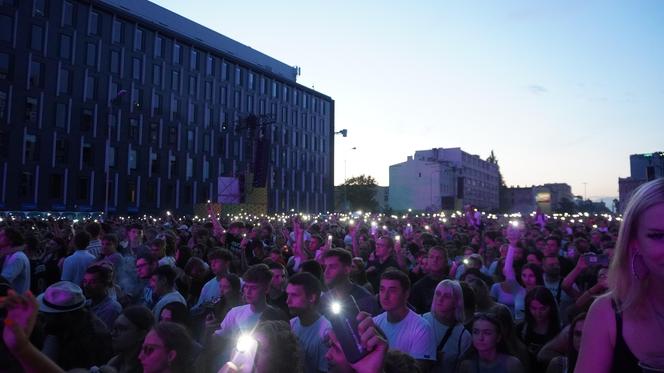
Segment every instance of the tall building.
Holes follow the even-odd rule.
[[[506,198],[504,210],[508,212],[520,212],[526,214],[534,211],[539,207],[544,213],[551,213],[565,207],[565,203],[570,204],[574,202],[574,196],[569,185],[565,183],[551,183],[541,185],[526,187],[508,187],[505,192]]]
[[[471,204],[481,209],[488,210],[496,210],[499,205],[499,189],[500,177],[497,165],[465,152],[459,148],[436,148],[429,150],[417,151],[404,162],[390,166],[389,177],[389,206],[393,209],[398,211],[410,208],[420,210],[460,209],[464,204]]]
[[[103,211],[107,205],[110,213],[152,213],[168,209],[185,213],[193,211],[194,205],[219,198],[224,192],[221,178],[239,180],[240,201],[249,188],[262,191],[266,211],[284,211],[292,208],[310,212],[330,210],[333,204],[334,102],[330,97],[296,83],[298,70],[146,0],[0,0],[0,210],[54,210]]]
[[[626,178],[619,178],[619,211],[623,212],[634,190],[643,183],[659,178],[664,177],[664,152],[653,152],[655,153],[637,154],[630,155],[630,176]]]

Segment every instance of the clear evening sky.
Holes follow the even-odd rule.
[[[336,136],[335,184],[343,183],[344,175],[372,174],[382,186],[389,183],[389,165],[404,161],[416,151],[435,147],[458,147],[485,159],[493,148],[508,186],[562,182],[570,184],[574,194],[583,195],[586,182],[588,198],[597,199],[618,195],[618,177],[629,176],[629,154],[664,151],[664,1],[399,1],[280,1],[154,0],[158,4],[281,61],[303,68],[298,82],[332,97],[336,104],[335,118],[337,130],[347,128],[349,137]]]

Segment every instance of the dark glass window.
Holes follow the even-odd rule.
[[[194,76],[190,76],[189,83],[189,94],[193,96],[195,96],[197,91],[197,78]]]
[[[86,64],[89,66],[96,66],[97,58],[97,48],[96,44],[92,43],[88,43],[87,46],[86,60]]]
[[[32,123],[36,123],[37,119],[38,111],[38,99],[33,97],[26,97],[25,114],[25,120],[28,122]]]
[[[129,121],[129,131],[128,136],[130,140],[138,140],[139,130],[139,124],[138,119],[132,118]]]
[[[50,177],[50,198],[58,200],[62,199],[63,195],[63,181],[64,179],[62,174],[51,174]]]
[[[68,26],[72,26],[74,23],[74,8],[73,4],[70,3],[65,1],[63,4],[63,25]]]
[[[164,42],[162,37],[158,36],[156,36],[155,39],[155,47],[154,54],[155,52],[155,57],[162,57],[163,55],[163,50]]]
[[[71,59],[72,41],[71,36],[65,34],[61,34],[60,37],[60,47],[59,56],[64,59],[68,60]]]
[[[68,110],[68,106],[66,103],[62,103],[58,102],[60,103],[56,103],[55,118],[55,124],[57,128],[66,128],[67,124]]]
[[[100,26],[99,28],[100,21],[99,23],[100,18],[99,14],[95,12],[90,12],[89,19],[89,25],[88,23],[89,28],[88,30],[89,34],[98,35]]]
[[[150,136],[149,141],[155,144],[158,142],[159,134],[159,123],[155,122],[151,122],[150,125],[150,130],[149,134]]]
[[[192,48],[191,50],[190,59],[190,68],[193,70],[197,70],[198,68],[199,52]]]
[[[29,79],[31,87],[43,87],[43,71],[44,67],[43,63],[36,61],[32,61],[30,68],[30,77]]]
[[[93,165],[93,149],[90,143],[84,143],[82,149],[82,154],[83,166],[86,167],[92,167]]]
[[[33,162],[38,160],[38,153],[36,136],[32,134],[25,135],[24,152],[24,157],[26,162]]]
[[[94,100],[96,97],[96,81],[95,77],[91,76],[87,76],[86,78],[85,95],[85,99],[88,100]]]
[[[124,39],[123,37],[124,31],[124,24],[118,20],[114,20],[113,23],[112,38],[112,42],[115,43],[122,43]]]
[[[34,0],[33,15],[34,16],[44,17],[47,16],[46,11],[46,0]]]
[[[176,43],[174,43],[173,48],[173,63],[176,64],[180,64],[181,62],[181,53],[182,53],[181,49],[182,49],[180,45]]]
[[[162,72],[161,65],[157,64],[154,64],[153,67],[153,84],[159,86],[161,86],[161,82]]]
[[[79,200],[88,200],[89,196],[89,180],[87,176],[80,176],[78,180],[77,196]]]
[[[134,36],[134,49],[137,50],[143,50],[144,39],[144,35],[143,30],[139,29],[141,28],[136,28]]]
[[[55,145],[55,159],[57,163],[66,163],[67,161],[68,151],[68,147],[67,140],[65,139],[57,139]]]
[[[3,14],[0,14],[0,41],[11,42],[13,38],[13,18]]]
[[[19,187],[19,197],[24,200],[34,197],[34,177],[33,173],[29,172],[23,172],[21,175],[21,181]]]
[[[178,92],[180,91],[180,75],[179,71],[175,70],[172,70],[171,81],[171,89]]]
[[[212,56],[208,56],[206,62],[206,74],[209,75],[214,75],[214,57]]]
[[[141,60],[138,58],[133,58],[132,61],[132,75],[133,79],[137,80],[141,80],[142,74],[142,67]]]
[[[177,145],[177,128],[174,126],[170,126],[168,129],[168,143],[173,146]]]
[[[30,48],[37,51],[42,51],[43,45],[43,29],[41,26],[37,25],[32,25],[32,29],[30,43]]]
[[[58,92],[67,94],[70,93],[70,88],[71,82],[70,71],[66,69],[60,69],[60,74]]]
[[[120,52],[111,49],[110,54],[110,69],[112,73],[119,74],[120,72]]]
[[[93,123],[93,111],[90,109],[83,109],[82,112],[80,125],[80,129],[82,132],[86,132],[91,130]]]

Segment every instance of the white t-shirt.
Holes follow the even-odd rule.
[[[437,372],[452,372],[456,370],[456,365],[459,361],[459,357],[469,348],[472,342],[472,338],[470,332],[464,328],[463,324],[457,324],[454,328],[445,344],[442,348],[444,355],[442,362],[438,362],[432,371]],[[434,340],[436,348],[441,342],[449,327],[441,323],[429,312],[423,315],[423,319],[427,321],[433,330]]]
[[[263,312],[255,312],[251,310],[251,305],[247,304],[247,305],[238,306],[233,308],[229,311],[220,325],[219,329],[215,331],[216,335],[228,337],[233,335],[236,333],[250,332],[258,323]]]
[[[328,349],[325,340],[325,335],[331,328],[331,324],[322,314],[317,321],[308,326],[302,326],[298,316],[290,320],[291,329],[298,339],[300,346],[304,352],[305,373],[328,372],[328,365],[325,356]]]
[[[390,349],[398,350],[420,360],[435,360],[436,356],[433,329],[425,320],[413,311],[409,309],[405,318],[396,323],[389,322],[387,318],[387,311],[377,316],[373,317],[374,324],[381,328],[387,337]]]

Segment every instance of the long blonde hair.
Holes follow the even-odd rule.
[[[446,279],[441,281],[436,287],[435,291],[446,289],[451,293],[454,299],[455,303],[455,311],[454,315],[457,323],[463,323],[465,316],[465,312],[463,296],[462,290],[460,285],[458,281]],[[434,315],[434,302],[432,302],[431,311],[432,315]],[[434,298],[436,295],[434,292]]]
[[[633,263],[634,249],[630,243],[636,239],[640,222],[641,215],[649,208],[660,203],[664,203],[664,178],[660,178],[641,185],[634,191],[626,208],[620,228],[612,262],[609,269],[608,280],[611,297],[616,303],[622,312],[640,301],[648,286],[649,278],[637,280],[633,272]]]

